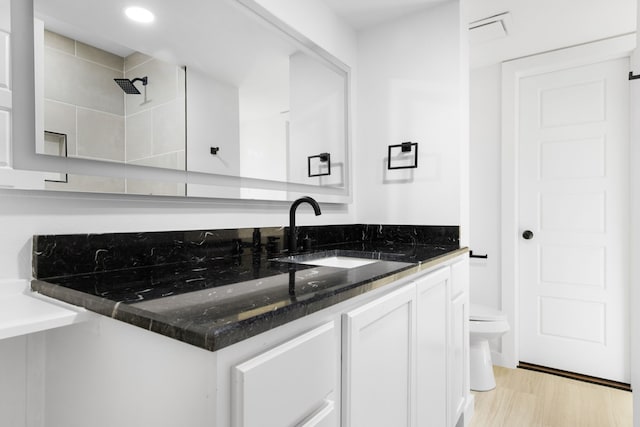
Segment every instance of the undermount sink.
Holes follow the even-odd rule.
[[[277,259],[276,261],[300,264],[320,266],[349,269],[371,264],[380,261],[377,259],[363,258],[348,256],[344,256],[332,254],[330,255],[325,254],[317,255],[312,254],[310,255],[296,255],[284,258]]]
[[[357,258],[353,257],[339,256],[327,256],[329,257],[320,258],[312,260],[306,261],[298,261],[297,263],[340,268],[354,268],[373,263],[379,260]]]

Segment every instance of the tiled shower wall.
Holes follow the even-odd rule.
[[[45,130],[66,134],[68,156],[122,162],[181,170],[185,170],[185,69],[136,52],[125,58],[45,30],[44,45],[45,83]],[[184,185],[169,184],[101,177],[84,177],[71,175],[68,183],[47,183],[47,188],[68,189],[143,194],[184,195]],[[132,78],[149,76],[146,94],[140,81],[136,83],[142,95],[127,95],[114,83],[113,78]]]
[[[124,77],[130,79],[147,76],[148,82],[146,94],[140,82],[135,83],[143,95],[124,95],[126,128],[125,135],[126,145],[125,156],[126,163],[181,170],[186,170],[186,105],[185,101],[186,77],[184,68],[157,59],[135,51],[124,59]],[[145,194],[185,195],[185,184],[153,182],[128,179],[127,184],[127,193]]]
[[[45,49],[44,53],[45,77],[44,87],[45,93],[45,131],[63,133],[67,135],[68,156],[125,162],[125,109],[123,92],[112,79],[124,77],[124,58],[95,48],[45,30]]]
[[[124,97],[126,116],[126,162],[183,170],[185,169],[185,71],[181,68],[140,53],[136,52],[124,58],[124,77],[131,79],[148,76],[147,99],[142,95],[128,95]],[[144,94],[141,83],[135,83]]]

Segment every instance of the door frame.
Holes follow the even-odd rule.
[[[512,330],[502,338],[501,352],[494,355],[494,363],[515,369],[519,361],[519,240],[518,208],[519,200],[518,164],[519,130],[518,116],[519,96],[519,85],[521,79],[534,75],[561,70],[566,68],[621,58],[630,57],[635,47],[636,42],[634,33],[621,36],[539,54],[504,62],[502,66],[502,95],[501,171],[501,283],[502,309],[506,314]],[[634,348],[634,333],[631,337],[630,348]],[[633,358],[631,358],[631,372],[634,371]],[[632,216],[631,229],[636,225]],[[635,277],[632,270],[631,278]]]

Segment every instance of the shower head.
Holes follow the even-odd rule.
[[[124,78],[115,78],[114,80],[126,94],[141,94],[134,84],[137,81],[141,81],[144,87],[148,84],[148,79],[146,76],[141,78],[136,78],[132,80]]]

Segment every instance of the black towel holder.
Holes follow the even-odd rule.
[[[474,255],[472,250],[470,250],[469,255],[470,258],[474,258],[485,259],[489,258],[487,254],[481,255]]]

